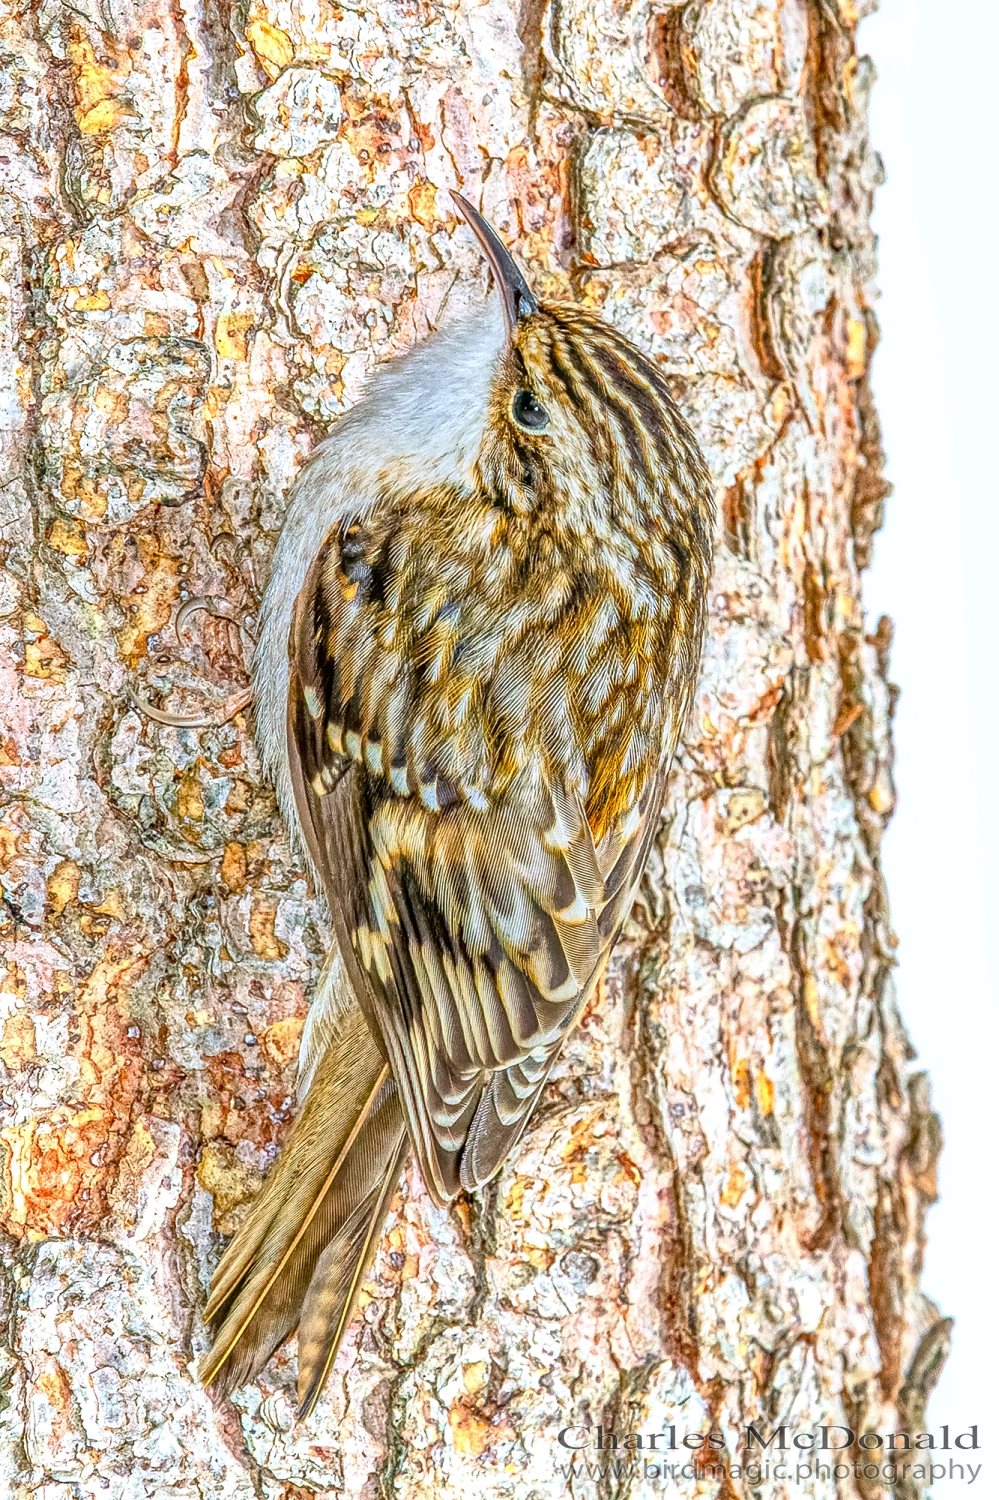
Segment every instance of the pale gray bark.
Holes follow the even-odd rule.
[[[255,1496],[544,1496],[565,1492],[556,1433],[567,1424],[721,1430],[734,1463],[746,1422],[918,1429],[948,1329],[919,1289],[924,1209],[931,1200],[939,1131],[892,998],[892,937],[877,855],[892,801],[888,626],[865,636],[860,584],[884,494],[867,373],[874,340],[870,200],[881,170],[865,135],[870,66],[853,45],[863,0],[523,0],[342,0],[43,2],[4,21],[6,197],[0,224],[4,333],[0,652],[2,1197],[9,1318],[1,1345],[0,1475],[16,1497]],[[704,674],[661,841],[606,986],[574,1036],[521,1149],[483,1200],[437,1212],[412,1174],[397,1197],[364,1303],[314,1420],[293,1426],[294,1349],[217,1411],[197,1385],[192,1358],[206,1343],[198,1313],[219,1247],[288,1128],[297,1040],[328,935],[260,773],[247,713],[205,731],[158,728],[131,704],[132,689],[177,712],[218,705],[245,689],[248,643],[236,626],[198,611],[173,631],[182,602],[210,595],[251,623],[289,485],[324,424],[356,398],[366,371],[480,292],[485,271],[444,190],[458,184],[514,243],[540,291],[595,303],[669,370],[718,481],[720,541]],[[681,1478],[675,1493],[732,1498],[752,1486]],[[878,1494],[864,1478],[810,1483],[814,1496]],[[658,1485],[630,1476],[617,1492],[652,1495]]]

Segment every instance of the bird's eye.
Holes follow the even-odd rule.
[[[530,431],[541,431],[549,425],[549,416],[544,407],[540,404],[529,390],[519,389],[513,399],[512,408],[513,417],[519,426]]]

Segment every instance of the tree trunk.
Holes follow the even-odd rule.
[[[771,1462],[770,1495],[876,1496],[883,1486],[862,1467],[887,1455],[855,1445],[840,1479],[774,1479],[778,1446],[744,1452],[748,1429],[919,1431],[950,1327],[918,1289],[924,1212],[931,1200],[939,1130],[895,1007],[879,844],[892,804],[888,622],[866,636],[859,584],[886,489],[866,372],[876,336],[869,206],[881,167],[865,136],[870,64],[855,54],[854,29],[870,0],[441,0],[246,0],[43,2],[5,21],[7,198],[0,227],[5,314],[1,742],[3,1213],[7,1298],[0,1470],[15,1497],[410,1497],[650,1495],[666,1487],[637,1466],[603,1482],[569,1459],[608,1457],[597,1433],[642,1434],[719,1432],[725,1447],[678,1448],[673,1493],[734,1499],[759,1488],[743,1460]],[[194,1376],[210,1269],[289,1127],[298,1037],[330,933],[274,807],[240,703],[259,594],[293,474],[328,422],[354,402],[369,369],[481,294],[486,272],[445,191],[454,184],[483,205],[544,293],[597,305],[668,371],[718,482],[719,546],[704,674],[659,844],[606,983],[569,1044],[524,1142],[491,1190],[438,1212],[411,1170],[395,1199],[373,1273],[316,1417],[294,1424],[294,1346],[216,1410]],[[140,703],[194,716],[208,727],[164,728]],[[923,1485],[911,1475],[892,1492],[917,1500]]]

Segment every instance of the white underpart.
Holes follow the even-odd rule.
[[[387,486],[399,489],[443,482],[471,487],[482,441],[492,382],[505,337],[500,298],[495,295],[473,315],[428,338],[397,359],[376,370],[358,404],[336,422],[329,436],[319,445],[296,481],[274,556],[261,611],[259,639],[253,669],[259,739],[266,766],[275,782],[279,803],[297,846],[305,853],[291,787],[286,731],[286,714],[289,677],[288,642],[293,607],[313,558],[331,527],[348,517],[364,516]]]
[[[375,371],[359,403],[336,423],[297,478],[276,548],[261,609],[259,637],[253,664],[258,740],[294,843],[308,861],[292,789],[287,745],[288,645],[293,607],[317,550],[333,525],[348,517],[362,516],[386,489],[442,483],[471,487],[482,442],[492,382],[505,337],[500,299],[494,295],[477,313],[427,339],[402,356]],[[340,954],[331,952],[315,990],[300,1048],[297,1089],[300,1104],[305,1099],[320,1060],[353,998]]]

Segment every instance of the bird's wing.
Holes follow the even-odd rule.
[[[329,544],[320,549],[296,605],[290,637],[289,752],[296,807],[313,862],[322,879],[351,983],[393,1070],[427,1185],[441,1203],[483,1184],[495,1173],[522,1131],[560,1046],[599,979],[628,909],[660,816],[666,776],[664,767],[596,847],[577,793],[548,781],[532,762],[495,804],[473,805],[401,793],[345,731],[336,640],[323,609],[324,568],[330,567]],[[378,672],[378,661],[368,659],[367,674]]]

